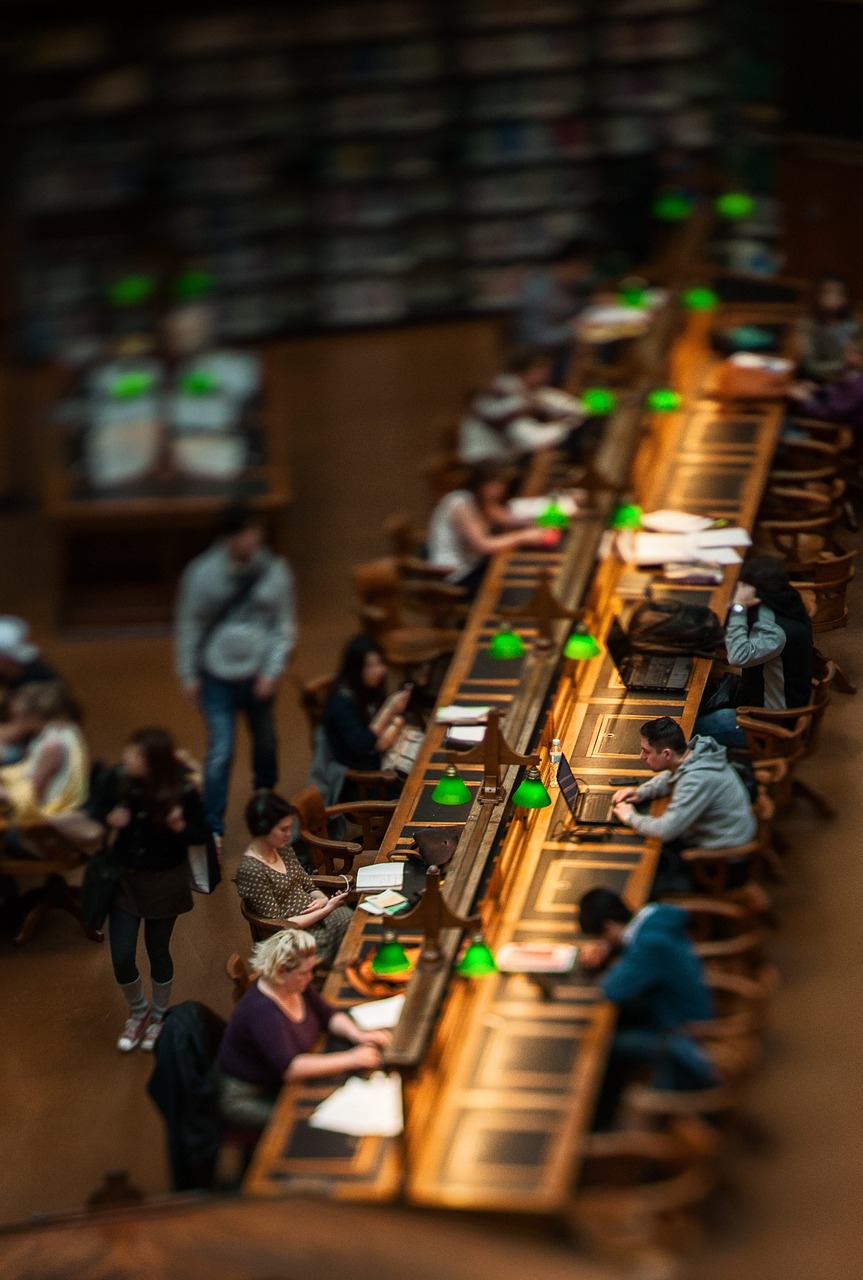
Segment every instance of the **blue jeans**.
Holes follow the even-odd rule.
[[[728,706],[706,714],[697,718],[692,732],[696,735],[704,735],[713,737],[720,744],[733,747],[746,747],[746,737],[744,731],[738,727],[736,709]]]
[[[258,699],[253,696],[253,680],[228,682],[204,673],[201,680],[200,704],[207,728],[207,746],[204,773],[204,808],[208,824],[214,833],[220,835],[224,833],[224,820],[234,751],[236,716],[242,712],[246,717],[252,741],[253,784],[255,789],[273,789],[278,776],[277,745],[273,716],[274,698]]]

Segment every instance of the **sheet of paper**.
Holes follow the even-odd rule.
[[[358,1136],[375,1136],[394,1137],[403,1131],[403,1108],[401,1078],[395,1073],[376,1072],[368,1080],[352,1077],[319,1105],[309,1118],[309,1127]]]
[[[400,862],[382,862],[360,867],[357,872],[355,884],[356,889],[360,891],[376,891],[384,889],[401,889],[403,884],[405,864]]]
[[[735,565],[740,563],[743,558],[735,548],[726,546],[718,546],[707,548],[699,548],[695,557],[695,562],[702,562],[714,565]]]
[[[409,900],[402,894],[392,889],[388,889],[371,897],[364,899],[359,905],[362,910],[374,915],[394,914],[396,909],[404,908]]]
[[[392,1029],[397,1025],[406,999],[405,994],[399,994],[388,998],[358,1005],[353,1007],[348,1011],[356,1023],[364,1030]]]
[[[694,539],[697,546],[704,548],[713,548],[718,546],[727,547],[750,547],[752,540],[747,530],[741,527],[730,526],[723,528],[706,530],[695,534]]]
[[[448,742],[463,744],[478,744],[484,740],[486,729],[485,725],[476,726],[449,726],[446,736]]]
[[[565,973],[571,971],[577,958],[577,946],[570,944],[538,943],[525,944],[509,943],[501,947],[496,956],[500,972],[545,973]]]
[[[646,530],[661,533],[687,533],[707,530],[712,522],[710,518],[681,511],[664,509],[653,512],[643,514],[641,520],[642,527]]]
[[[488,712],[492,709],[490,705],[451,704],[447,706],[437,708],[435,717],[438,724],[473,724],[484,722],[487,718]]]

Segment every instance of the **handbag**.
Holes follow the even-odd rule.
[[[409,856],[415,860],[420,861],[427,867],[445,867],[454,855],[464,824],[441,827],[435,827],[419,830],[414,833],[413,840],[416,849],[408,849]]]
[[[644,652],[693,655],[701,652],[710,657],[724,642],[724,629],[717,615],[706,606],[686,604],[668,600],[648,600],[639,605],[631,616],[627,631],[628,638],[635,649]]]
[[[215,838],[211,834],[203,844],[189,845],[188,852],[189,880],[191,889],[195,892],[210,895],[221,882],[221,870]]]
[[[109,840],[103,848],[89,858],[85,869],[80,892],[80,903],[83,921],[85,928],[97,931],[101,929],[108,914],[117,888],[126,868],[120,859],[115,855],[113,838]]]
[[[742,681],[740,676],[732,672],[726,672],[708,692],[703,700],[699,709],[699,715],[706,715],[718,710],[730,708],[737,708],[740,702]]]

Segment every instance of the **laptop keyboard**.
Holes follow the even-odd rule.
[[[605,792],[599,792],[592,794],[588,794],[583,803],[579,816],[580,822],[603,821],[610,815],[610,794]]]
[[[632,673],[640,684],[650,685],[659,688],[672,686],[678,688],[686,684],[691,664],[689,658],[655,656],[650,658],[640,657]]]

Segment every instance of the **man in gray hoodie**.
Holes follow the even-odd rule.
[[[297,632],[293,575],[288,563],[264,546],[264,529],[257,514],[239,505],[224,514],[221,538],[188,565],[181,580],[176,613],[176,668],[185,696],[201,709],[207,728],[207,747],[204,776],[204,803],[208,823],[217,837],[223,834],[237,714],[245,714],[252,740],[253,786],[257,789],[273,789],[278,775],[273,708],[278,681],[295,646]]]
[[[755,837],[757,825],[748,794],[740,777],[728,761],[726,748],[710,737],[693,736],[688,745],[679,724],[668,716],[643,723],[641,727],[641,758],[657,776],[638,786],[619,789],[614,795],[614,813],[620,821],[643,835],[660,839],[666,847],[665,866],[679,872],[679,851],[686,847],[713,848],[733,848],[747,844]],[[671,800],[661,817],[638,812],[635,806],[668,795]]]

